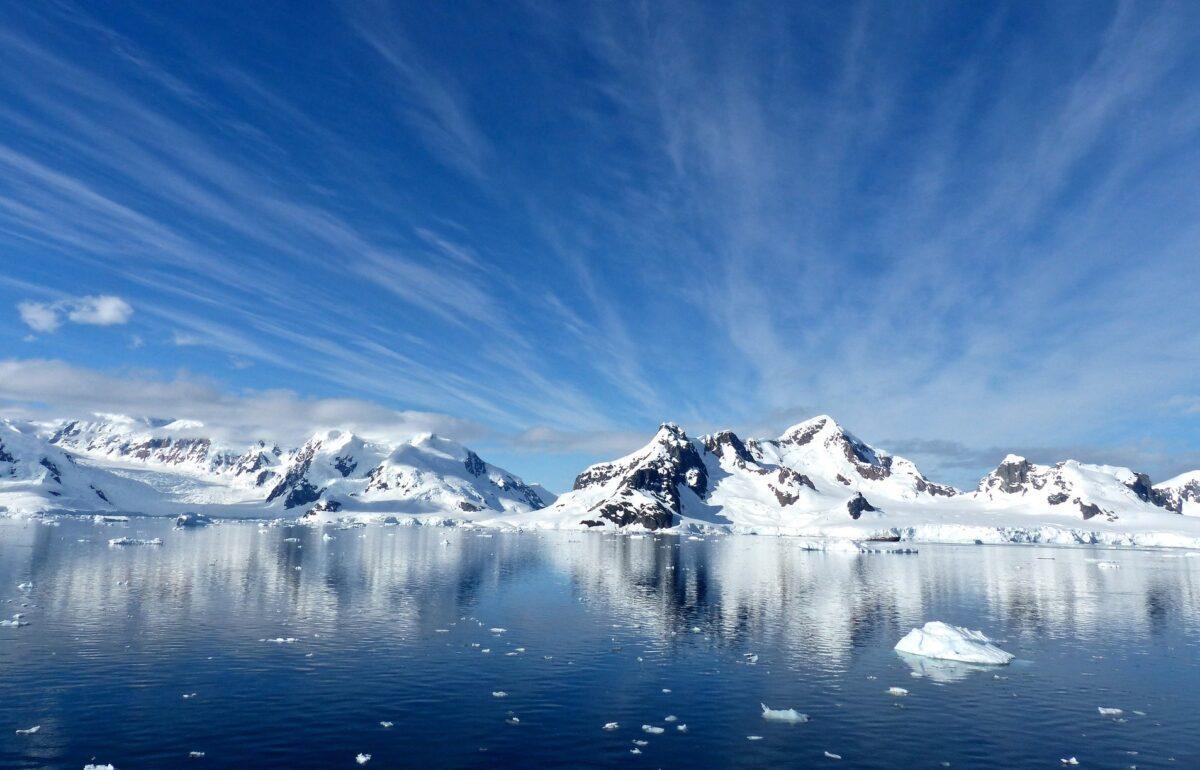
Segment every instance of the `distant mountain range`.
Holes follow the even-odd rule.
[[[319,431],[299,447],[286,449],[264,441],[236,447],[219,446],[198,423],[103,415],[45,425],[0,419],[0,509],[11,513],[119,511],[166,515],[190,511],[227,517],[402,518],[425,522],[449,520],[531,527],[676,528],[841,536],[870,539],[964,539],[974,532],[1005,540],[1101,542],[1200,540],[1200,470],[1154,485],[1144,473],[1069,460],[1045,467],[1011,454],[969,493],[928,479],[912,462],[869,445],[823,415],[793,426],[776,439],[742,439],[729,430],[693,438],[677,425],[666,422],[645,447],[622,458],[589,467],[578,476],[571,491],[559,497],[485,461],[459,443],[429,433],[396,444],[372,442],[344,430]]]

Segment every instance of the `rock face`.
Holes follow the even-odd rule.
[[[642,451],[616,461],[590,467],[577,477],[573,487],[575,491],[601,489],[609,493],[588,509],[588,518],[606,520],[620,527],[636,524],[652,530],[673,526],[676,518],[682,511],[682,488],[701,500],[706,494],[709,481],[707,468],[695,443],[676,425],[668,423],[662,425],[650,444]]]
[[[1022,456],[1008,455],[997,468],[982,479],[975,494],[976,499],[994,502],[1033,506],[1033,510],[1047,510],[1055,513],[1073,511],[1086,521],[1099,516],[1113,522],[1126,512],[1149,511],[1177,513],[1181,512],[1181,503],[1170,490],[1153,487],[1146,475],[1123,467],[1091,465],[1068,460],[1050,466],[1033,464]]]
[[[1193,516],[1200,516],[1200,469],[1182,474],[1167,481],[1157,485],[1152,489],[1170,503],[1170,507],[1186,515]]]

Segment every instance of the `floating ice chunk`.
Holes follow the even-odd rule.
[[[636,739],[631,742],[635,745],[640,746],[644,746],[648,745],[648,741],[639,739]]]
[[[356,755],[355,759],[358,765],[364,765],[368,763],[371,759],[373,755],[366,753],[360,753]]]
[[[493,691],[491,695],[495,698],[506,698],[509,694],[505,691]]]
[[[32,582],[22,582],[17,585],[18,590],[25,591],[29,591],[33,589],[34,585]]]
[[[954,626],[938,621],[926,622],[922,629],[913,629],[894,646],[897,651],[926,657],[972,663],[994,665],[1006,665],[1014,659],[1013,655],[994,646],[991,639],[979,631]]]
[[[762,710],[762,715],[764,719],[791,723],[803,723],[809,721],[808,715],[798,712],[794,708],[782,709],[772,709],[765,705],[760,703]]]
[[[89,763],[84,766],[83,770],[116,770],[115,766],[111,764],[95,764]]]
[[[833,753],[826,750],[823,755],[827,758],[835,760],[841,760],[842,756],[838,754]]]
[[[608,731],[616,731],[619,727],[619,723],[614,721],[615,722],[609,722],[604,725],[602,729]]]
[[[36,725],[29,728],[22,729],[18,729],[14,732],[18,735],[29,735],[36,734],[40,729],[40,725]]]
[[[186,512],[177,517],[175,524],[176,528],[182,528],[203,527],[212,524],[213,520],[207,516],[193,512]]]
[[[123,515],[97,515],[93,516],[93,523],[121,523],[130,521],[130,517]]]
[[[906,696],[910,693],[907,689],[893,686],[887,690],[888,694],[899,697]]]
[[[192,693],[183,693],[182,696],[183,699],[191,699],[196,697],[198,693],[194,692],[190,692]]]
[[[283,542],[299,542],[299,538],[295,537],[288,537],[283,539]]]
[[[207,754],[203,751],[189,751],[189,758],[204,758]]]
[[[669,694],[673,691],[669,688],[662,688],[661,692],[665,694]]]
[[[1072,766],[1080,764],[1077,758],[1073,756],[1067,758],[1063,758],[1059,761],[1064,765],[1070,765]]]
[[[518,725],[520,722],[520,718],[513,716],[506,719],[506,722],[511,725]]]
[[[678,717],[674,715],[669,715],[664,717],[664,721],[668,723],[672,723],[677,721]]]
[[[634,748],[630,749],[630,753],[635,755],[639,755],[642,753],[639,748]]]
[[[489,629],[490,632],[494,634],[500,634],[505,633],[508,629],[501,627],[494,627]]]
[[[126,537],[112,538],[108,542],[109,546],[124,546],[147,545],[159,546],[163,544],[162,538],[144,539],[138,539]]]
[[[754,741],[758,741],[763,739],[762,736],[756,735],[748,735],[746,740]]]
[[[642,731],[651,734],[661,734],[666,730],[662,727],[646,724],[642,724]]]
[[[333,541],[335,538],[327,533],[323,533],[322,536],[322,541],[326,542]]]
[[[281,644],[285,644],[295,643],[298,639],[291,637],[279,637],[275,638],[265,639],[259,639],[260,642],[274,643]]]
[[[688,726],[685,724],[680,724],[676,726],[676,731],[685,733],[688,732]]]
[[[1119,708],[1098,707],[1099,714],[1103,716],[1111,716],[1115,717],[1123,715],[1123,710]]]
[[[0,627],[23,627],[29,625],[27,621],[21,620],[21,614],[17,613],[10,619],[0,620]]]

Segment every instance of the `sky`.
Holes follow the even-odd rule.
[[[1044,463],[1067,457],[1133,466],[1160,479],[1200,465],[1200,3],[931,3],[407,2],[7,3],[0,16],[0,415],[47,418],[111,412],[202,420],[221,439],[299,441],[317,427],[345,426],[383,439],[431,429],[469,444],[490,461],[561,492],[584,465],[636,449],[667,419],[696,434],[726,427],[764,437],[824,412],[870,443],[911,458],[934,478],[968,487],[1012,450]]]

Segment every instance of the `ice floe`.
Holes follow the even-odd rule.
[[[662,734],[665,730],[665,728],[651,725],[647,724],[642,724],[641,729],[645,732],[651,734]]]
[[[1006,665],[1014,659],[1013,655],[994,646],[991,639],[979,631],[954,626],[938,621],[929,621],[920,629],[913,629],[894,646],[897,651],[919,656],[970,663],[994,665]]]
[[[1116,717],[1122,716],[1124,712],[1121,708],[1098,707],[1098,711],[1101,716]]]
[[[14,732],[18,735],[29,735],[36,734],[41,728],[40,724],[29,728],[22,729],[18,729]]]
[[[909,695],[909,691],[907,689],[893,686],[888,688],[887,692],[891,695],[900,697]]]
[[[834,760],[841,760],[842,756],[838,754],[825,750],[823,755],[827,758]]]
[[[604,725],[602,729],[609,731],[616,731],[619,727],[619,722],[609,722]]]
[[[808,715],[798,712],[795,708],[781,709],[771,709],[764,703],[760,703],[763,718],[768,720],[795,723],[801,723],[809,721]]]
[[[355,758],[357,765],[366,765],[371,759],[373,755],[366,753],[358,753]]]
[[[126,537],[112,538],[108,542],[108,546],[136,546],[138,545],[159,546],[163,544],[162,538],[144,539],[139,539]]]

